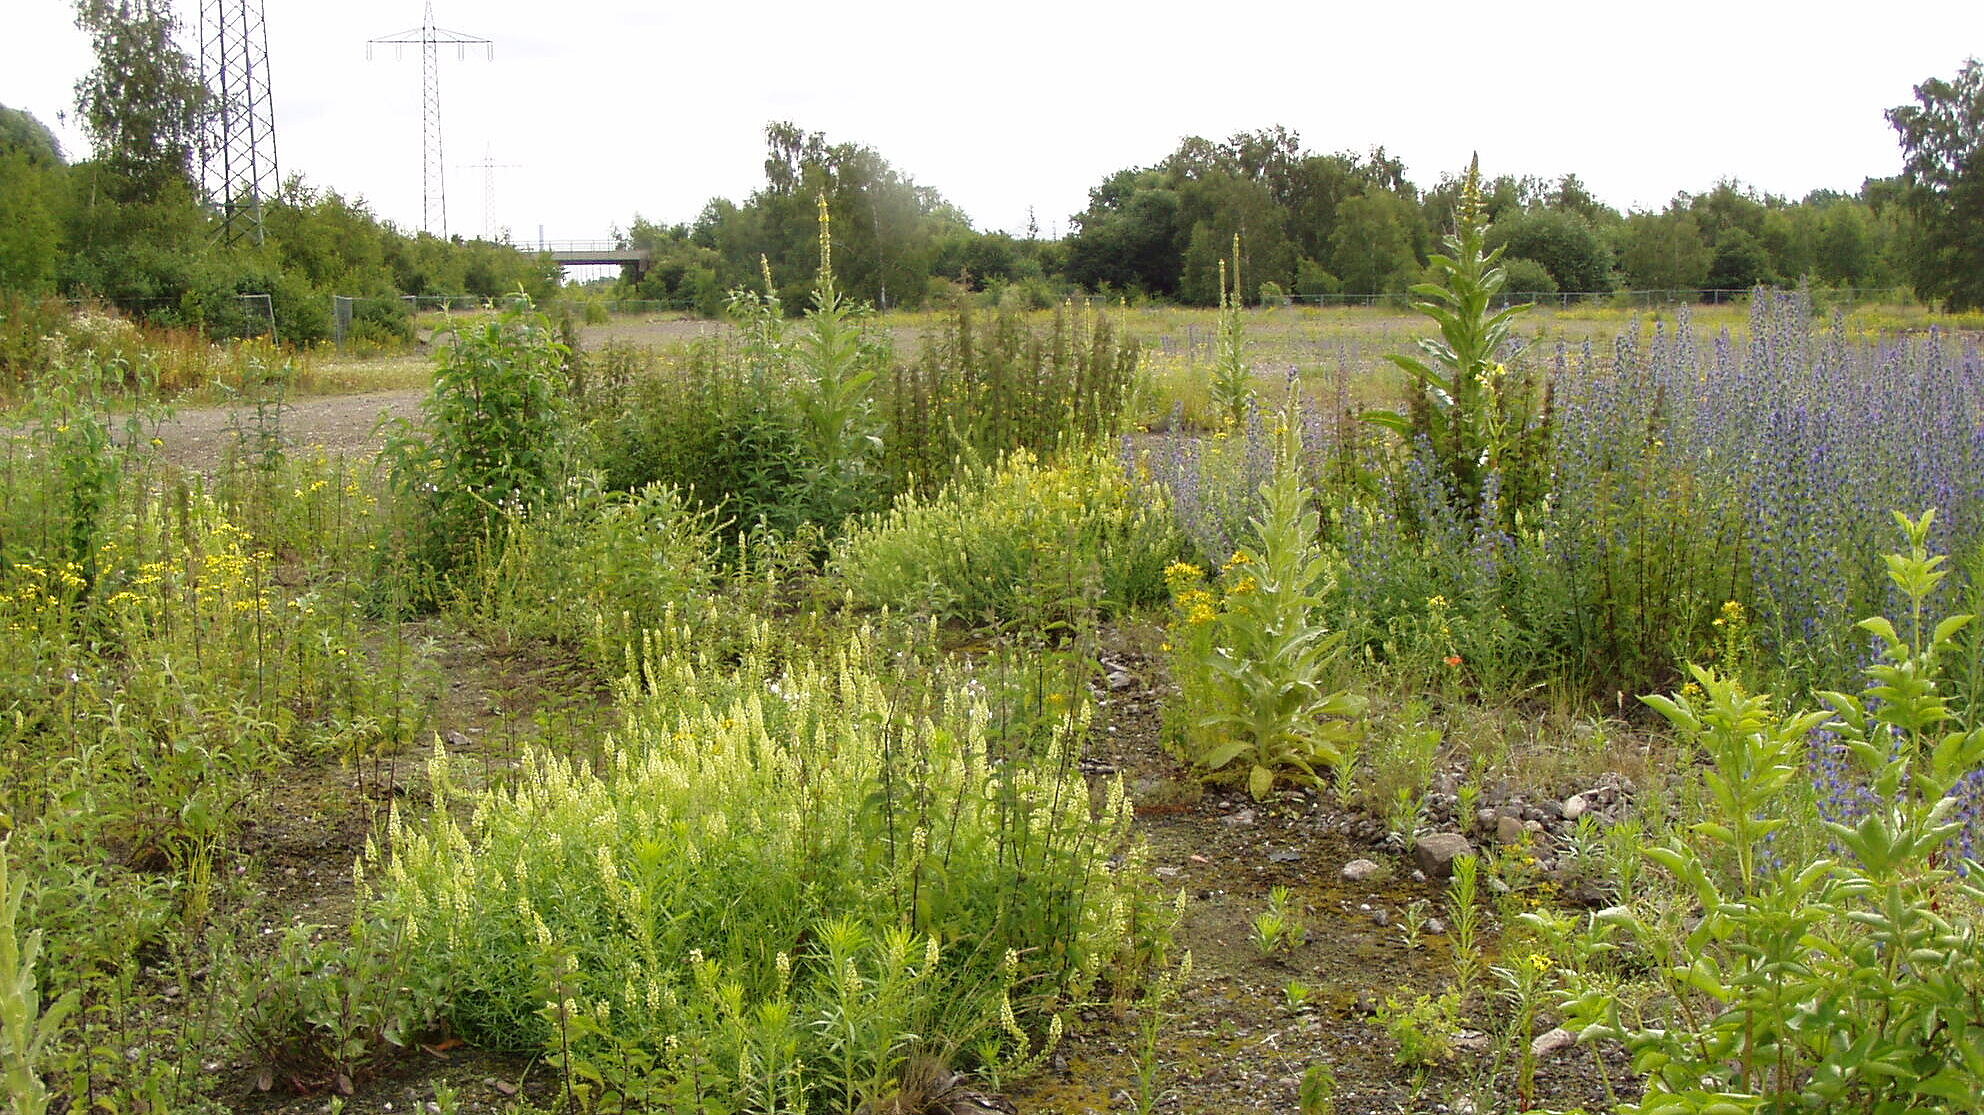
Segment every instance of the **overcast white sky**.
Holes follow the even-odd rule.
[[[1886,5],[1762,2],[1720,4],[1293,2],[1190,4],[1017,0],[980,4],[898,0],[641,3],[634,0],[436,0],[437,24],[495,40],[495,57],[441,55],[451,231],[476,235],[485,222],[483,157],[518,166],[495,171],[494,223],[522,240],[600,237],[639,214],[660,222],[690,221],[713,195],[741,199],[761,182],[763,124],[776,118],[869,146],[964,209],[981,229],[1023,230],[1032,206],[1043,233],[1060,232],[1106,173],[1159,160],[1186,134],[1212,138],[1281,123],[1319,152],[1386,145],[1423,187],[1480,151],[1485,172],[1555,176],[1571,170],[1614,206],[1659,208],[1678,191],[1703,191],[1724,175],[1794,198],[1820,186],[1848,191],[1899,168],[1898,146],[1881,114],[1929,76],[1952,76],[1968,54],[1984,54],[1984,2],[1921,0]],[[408,228],[420,224],[420,63],[418,50],[366,52],[366,41],[420,24],[421,0],[265,0],[281,171],[366,199],[377,213]],[[58,132],[74,159],[88,147],[72,121],[73,87],[93,62],[67,0],[0,0],[0,104],[29,110]],[[196,0],[177,0],[192,51]]]

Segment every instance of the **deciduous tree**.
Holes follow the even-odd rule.
[[[1933,78],[1915,87],[1916,104],[1893,107],[1885,115],[1898,134],[1905,155],[1903,177],[1907,208],[1914,221],[1915,239],[1912,262],[1916,289],[1922,296],[1940,299],[1949,310],[1984,309],[1984,186],[1984,63],[1971,57],[1952,80]]]

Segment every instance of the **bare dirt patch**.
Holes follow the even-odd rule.
[[[271,429],[279,430],[286,444],[293,450],[320,450],[332,456],[359,457],[376,453],[383,442],[385,424],[396,418],[417,418],[425,388],[343,395],[310,396],[270,406],[263,417]],[[254,406],[181,408],[155,432],[162,443],[161,455],[182,468],[209,472],[221,466],[236,448],[254,441],[258,416]]]

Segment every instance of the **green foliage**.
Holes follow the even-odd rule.
[[[1941,300],[1949,310],[1984,308],[1984,281],[1974,263],[1984,249],[1984,63],[1973,57],[1967,60],[1952,81],[1934,77],[1914,88],[1916,104],[1891,108],[1885,115],[1899,136],[1905,157],[1903,175],[1905,202],[1916,223],[1913,268],[1918,293]]]
[[[724,287],[734,288],[755,277],[760,260],[767,262],[779,300],[796,308],[813,282],[819,261],[815,254],[816,204],[822,197],[838,218],[839,284],[851,298],[885,309],[922,303],[941,243],[970,225],[965,217],[933,190],[918,184],[871,148],[854,143],[829,143],[824,134],[806,131],[787,121],[766,125],[765,185],[742,204],[713,201],[690,231],[690,242],[715,251]]]
[[[1293,288],[1297,294],[1308,300],[1322,301],[1342,293],[1343,282],[1317,261],[1305,259],[1298,264],[1297,276]]]
[[[392,484],[411,520],[403,524],[407,560],[423,575],[415,584],[435,588],[424,577],[448,575],[478,545],[496,542],[506,516],[529,514],[542,504],[561,477],[566,419],[561,394],[565,350],[549,322],[520,297],[514,306],[461,332],[438,355],[433,385],[423,405],[425,423],[418,431],[404,423],[387,445]]]
[[[1259,553],[1241,549],[1222,567],[1218,595],[1202,585],[1203,571],[1180,563],[1167,570],[1177,612],[1171,634],[1173,673],[1181,691],[1175,713],[1189,757],[1205,771],[1216,774],[1236,764],[1254,797],[1264,798],[1279,778],[1291,774],[1310,781],[1320,780],[1319,765],[1339,766],[1344,760],[1340,745],[1354,734],[1365,701],[1347,691],[1330,689],[1344,637],[1323,623],[1322,604],[1335,585],[1335,573],[1317,541],[1318,519],[1299,473],[1300,439],[1294,415],[1284,415],[1281,446],[1273,477],[1261,486],[1261,512],[1252,525]]]
[[[1097,607],[1114,612],[1163,599],[1163,568],[1179,554],[1179,538],[1167,509],[1150,490],[1132,482],[1113,458],[1096,449],[1082,450],[1050,465],[1021,449],[994,466],[963,473],[932,498],[903,494],[888,511],[861,521],[834,550],[833,567],[858,601],[973,623],[1062,622]]]
[[[1290,907],[1291,893],[1286,887],[1276,886],[1270,893],[1267,908],[1255,916],[1252,923],[1252,942],[1263,957],[1270,957],[1279,952],[1290,952],[1301,943],[1306,931],[1299,918]]]
[[[44,1115],[50,1098],[38,1072],[52,1040],[79,1003],[79,991],[71,989],[43,1008],[38,990],[35,967],[40,957],[42,935],[38,930],[19,936],[18,918],[28,879],[11,877],[9,861],[11,857],[11,837],[0,841],[0,1077],[15,1115]]]
[[[640,649],[643,632],[694,623],[714,642],[715,633],[710,627],[718,545],[711,512],[693,510],[682,493],[656,484],[625,493],[575,483],[536,514],[509,516],[488,552],[458,579],[456,604],[465,614],[515,637],[543,638],[583,649],[597,667],[617,671]]]
[[[1505,287],[1513,297],[1536,294],[1555,294],[1559,288],[1559,284],[1546,267],[1532,259],[1517,257],[1508,259],[1503,269],[1505,273]]]
[[[873,463],[883,445],[873,411],[870,388],[880,368],[888,363],[888,350],[874,332],[863,327],[867,307],[852,304],[839,290],[833,266],[833,240],[826,196],[818,200],[819,266],[805,326],[794,346],[793,357],[798,376],[794,391],[803,439],[805,471],[800,480],[808,492],[814,520],[832,525],[871,502],[876,484]]]
[[[747,324],[742,348],[724,337],[701,342],[688,353],[685,366],[631,379],[622,404],[588,408],[603,418],[591,427],[595,463],[608,487],[632,490],[652,483],[677,488],[714,513],[733,543],[742,534],[766,530],[789,537],[814,518],[807,499],[805,438],[791,385],[792,374],[781,325],[774,335],[757,334]],[[779,322],[775,301],[763,310],[748,312],[744,322]]]
[[[1729,678],[1696,667],[1698,695],[1646,699],[1703,752],[1707,816],[1684,837],[1645,851],[1700,909],[1701,916],[1676,933],[1632,908],[1614,908],[1593,929],[1603,949],[1632,944],[1652,965],[1661,994],[1648,1009],[1628,1013],[1605,981],[1579,976],[1566,1006],[1585,1036],[1623,1040],[1648,1088],[1631,1112],[1692,1112],[1802,1109],[1941,1112],[1971,1109],[1981,1075],[1971,1052],[1984,1037],[1974,1007],[1984,982],[1976,912],[1984,890],[1950,868],[1950,841],[1957,828],[1949,792],[1984,760],[1984,730],[1958,727],[1942,694],[1945,656],[1972,616],[1955,614],[1929,626],[1925,603],[1944,574],[1925,546],[1932,514],[1913,520],[1898,515],[1909,549],[1888,559],[1889,578],[1909,609],[1904,632],[1884,617],[1863,621],[1882,651],[1861,694],[1824,693],[1830,712],[1777,714],[1767,695],[1751,695]],[[1857,823],[1825,823],[1839,856],[1786,865],[1767,859],[1772,839],[1790,824],[1783,795],[1803,774],[1809,735],[1819,727],[1835,733],[1869,784],[1873,805]]]
[[[1344,294],[1373,295],[1401,293],[1418,267],[1414,249],[1417,215],[1411,203],[1395,193],[1376,191],[1346,199],[1338,208],[1336,223],[1329,240],[1329,269],[1341,279]]]
[[[1769,252],[1752,234],[1741,228],[1730,228],[1718,236],[1705,281],[1711,289],[1726,291],[1747,291],[1756,286],[1773,284],[1778,281]]]
[[[1619,235],[1619,265],[1628,288],[1644,290],[1697,290],[1707,285],[1712,252],[1695,217],[1686,211],[1670,210],[1663,213],[1635,213],[1629,217]]]
[[[1547,288],[1513,285],[1512,289],[1525,291],[1553,289],[1581,293],[1602,292],[1611,289],[1612,253],[1597,230],[1583,215],[1558,209],[1538,208],[1511,215],[1495,223],[1487,240],[1489,246],[1504,250],[1512,263],[1523,258],[1544,266],[1553,283]]]
[[[278,1081],[288,1088],[326,1089],[346,1096],[387,1047],[406,1048],[437,1007],[432,985],[413,985],[406,969],[407,943],[403,933],[380,922],[360,919],[342,932],[319,926],[293,926],[283,930],[271,956],[236,957],[236,969],[228,974],[237,1012],[232,1024],[234,1044],[255,1070],[258,1090],[271,1091]]]
[[[1333,1071],[1326,1062],[1318,1062],[1309,1066],[1303,1073],[1298,1089],[1298,1109],[1301,1115],[1334,1115],[1337,1083]]]
[[[1094,290],[1107,289],[1165,295],[1176,292],[1189,228],[1181,228],[1181,203],[1178,193],[1156,171],[1125,170],[1091,189],[1088,210],[1074,218],[1079,227],[1069,241],[1068,278]]]
[[[85,593],[96,583],[99,550],[111,508],[116,500],[130,448],[142,443],[164,410],[147,400],[119,415],[116,404],[126,388],[143,396],[155,375],[147,360],[129,361],[120,353],[91,347],[46,370],[38,377],[29,400],[35,446],[52,466],[42,495],[54,509],[53,523],[42,523],[44,546],[25,555],[75,570]],[[121,450],[116,435],[123,434]]]
[[[1431,1068],[1449,1061],[1454,1055],[1453,1035],[1460,1023],[1461,998],[1457,993],[1450,991],[1437,996],[1422,994],[1408,999],[1387,995],[1376,1016],[1377,1021],[1394,1043],[1394,1059],[1399,1066],[1411,1068]]]
[[[601,445],[599,459],[609,484],[623,488],[658,482],[682,488],[727,521],[733,537],[767,531],[789,538],[805,528],[836,532],[847,515],[874,507],[883,493],[882,428],[873,399],[873,385],[890,358],[886,337],[872,326],[868,307],[850,302],[836,279],[828,217],[823,198],[816,210],[819,259],[811,308],[801,329],[789,330],[768,260],[764,263],[762,292],[740,287],[730,295],[730,313],[739,325],[736,345],[719,340],[698,346],[684,375],[650,377],[637,386],[628,404],[594,429]]]
[[[158,197],[169,187],[187,183],[210,100],[195,62],[173,41],[179,25],[170,4],[155,0],[76,0],[77,23],[90,37],[97,65],[78,86],[78,108],[95,153],[94,166],[102,172],[96,184],[115,201],[129,203]]]
[[[496,1049],[549,1049],[574,1080],[638,1103],[723,1110],[884,1109],[913,1085],[919,1063],[1015,1074],[1035,1062],[1060,1035],[1059,1014],[1105,975],[1131,985],[1123,966],[1163,923],[1130,838],[1131,807],[1118,784],[1094,802],[1063,741],[1040,755],[987,760],[983,710],[962,699],[905,702],[891,693],[880,653],[864,635],[816,661],[777,661],[767,633],[732,672],[681,657],[652,659],[597,774],[554,755],[531,753],[513,790],[459,791],[445,754],[437,749],[431,778],[440,807],[422,824],[394,823],[388,856],[369,854],[366,868],[382,888],[372,906],[409,941],[409,972],[435,987],[456,1032]],[[473,805],[477,820],[465,829],[448,804]]]
[[[62,219],[69,205],[67,171],[52,135],[29,114],[0,107],[0,290],[39,295],[52,291],[63,248]]]

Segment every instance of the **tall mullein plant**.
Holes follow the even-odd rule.
[[[872,466],[882,447],[869,390],[878,366],[886,362],[886,352],[864,327],[869,308],[848,298],[838,288],[832,266],[831,220],[824,194],[818,200],[820,265],[805,331],[796,339],[795,354],[801,377],[797,394],[810,461],[809,476],[816,519],[835,526],[842,516],[859,509],[874,479]]]
[[[1205,663],[1214,679],[1214,708],[1197,726],[1220,740],[1199,755],[1199,764],[1216,772],[1238,761],[1246,763],[1248,788],[1255,798],[1264,797],[1280,775],[1293,774],[1310,781],[1320,781],[1319,766],[1337,767],[1342,761],[1341,744],[1355,732],[1365,701],[1354,693],[1329,688],[1343,641],[1343,632],[1330,630],[1322,620],[1323,598],[1335,584],[1328,560],[1318,544],[1319,520],[1300,474],[1302,457],[1299,418],[1292,410],[1281,417],[1281,440],[1274,475],[1260,490],[1262,513],[1251,523],[1260,546],[1258,556],[1241,551],[1229,565],[1223,601]]]
[[[1397,432],[1445,484],[1458,512],[1475,517],[1492,489],[1499,489],[1501,502],[1513,510],[1540,493],[1541,440],[1548,426],[1532,422],[1528,383],[1514,379],[1495,356],[1508,338],[1511,323],[1529,304],[1512,305],[1491,312],[1494,297],[1505,287],[1506,275],[1499,265],[1502,249],[1486,250],[1488,224],[1483,210],[1478,160],[1471,162],[1455,214],[1456,229],[1445,241],[1449,255],[1433,254],[1428,260],[1441,282],[1412,285],[1415,309],[1437,323],[1440,336],[1419,340],[1420,356],[1393,355],[1388,358],[1412,378],[1416,387],[1405,412],[1376,410],[1365,413],[1366,420]],[[1502,480],[1491,486],[1489,476],[1498,474]]]
[[[1215,356],[1207,391],[1223,425],[1231,429],[1243,426],[1256,397],[1252,377],[1245,360],[1245,334],[1241,312],[1240,237],[1236,234],[1233,239],[1230,288],[1228,262],[1222,259],[1219,264],[1220,300]]]

